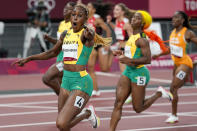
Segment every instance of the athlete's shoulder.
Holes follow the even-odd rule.
[[[63,20],[61,21],[60,21],[59,25],[65,24],[65,21]]]
[[[96,14],[94,14],[94,18],[97,18],[95,19],[100,18],[100,15]]]
[[[124,23],[128,23],[129,22],[128,18],[124,18],[123,21]]]

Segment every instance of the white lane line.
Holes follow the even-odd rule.
[[[4,125],[0,126],[0,128],[7,128],[20,127],[34,126],[47,125],[54,125],[57,123],[53,121],[54,122],[47,122],[33,123],[22,124],[8,125]]]
[[[38,109],[57,109],[57,107],[41,106],[29,106],[31,105],[26,106],[22,105],[0,105],[0,107],[6,107],[19,108],[26,108],[35,109],[33,108]]]
[[[144,112],[144,113],[139,115],[133,116],[122,116],[122,119],[129,119],[144,118],[153,117],[166,116],[168,113],[151,112]],[[29,123],[23,124],[7,125],[1,125],[0,128],[6,128],[21,127],[35,126],[46,125],[53,125],[56,123],[54,122],[41,122],[39,123]],[[53,110],[49,111],[45,111],[31,112],[17,113],[13,114],[15,113],[5,114],[6,115],[1,114],[0,116],[4,116],[17,115],[22,115],[33,114],[37,114],[50,113],[57,112],[57,110]],[[107,118],[101,118],[101,120],[108,120],[112,119],[109,117],[105,117]],[[147,130],[151,130],[151,129],[155,130],[158,128],[153,129],[155,128],[145,128],[146,131]],[[130,131],[133,131],[137,130],[136,131],[140,130],[138,131],[145,130],[143,129],[137,129],[133,130]],[[131,130],[121,130],[122,131],[129,131]],[[109,112],[109,110],[102,110],[105,111]],[[83,120],[83,122],[86,121],[88,120]],[[183,113],[183,114],[187,114],[185,113],[187,112]],[[166,127],[163,128],[166,129]],[[149,115],[146,114],[148,113]],[[131,110],[130,112],[132,112]],[[160,130],[160,127],[159,128]]]
[[[150,107],[157,106],[169,106],[172,104],[170,103],[155,103]],[[193,101],[195,102],[179,102],[178,104],[180,105],[184,105],[197,104],[197,101]],[[103,107],[96,107],[94,108],[98,110],[103,109],[113,109],[113,106],[105,106]],[[132,108],[132,105],[124,105],[123,108]]]
[[[24,108],[36,108],[51,109],[56,109],[56,107],[50,106],[33,106],[31,105],[46,104],[53,104],[57,103],[56,99],[55,101],[46,101],[30,102],[14,103],[0,104],[0,107],[17,107],[21,108],[19,107]],[[110,98],[91,98],[93,99],[89,101],[92,101],[108,100],[113,100],[116,98],[112,97],[108,97]],[[155,103],[151,106],[163,106],[172,105],[169,102],[167,103]],[[197,102],[195,101],[191,102],[179,102],[179,105],[186,105],[193,104],[197,104]],[[96,107],[99,108],[105,108],[103,109],[109,108],[113,108],[113,106],[107,106],[103,107]],[[194,94],[186,94],[188,95],[184,94],[184,96],[186,96],[197,95],[197,94],[193,93]],[[133,108],[132,107],[131,105],[126,105],[123,107],[129,107]]]
[[[96,73],[95,71],[96,75],[98,75],[110,77],[120,77],[120,74],[109,73],[101,72],[97,71]]]
[[[99,98],[91,98],[90,101],[101,101],[106,100],[104,101],[109,100],[115,100],[115,97],[102,97],[104,98],[101,97]]]
[[[2,128],[6,128],[21,127],[33,126],[48,125],[53,125],[51,124],[55,125],[57,123],[55,122],[42,122],[38,123],[30,123],[22,124],[8,125],[0,125],[0,129]],[[120,117],[123,119],[136,118],[153,117],[156,117],[161,116],[163,115],[140,115],[138,116],[124,116]],[[99,120],[108,120],[112,119],[109,117],[105,117],[107,118],[102,118]],[[83,122],[86,121],[88,120],[83,120]]]
[[[95,98],[93,97],[89,100],[92,101],[107,100],[113,100],[116,98],[114,97],[103,97]],[[23,96],[19,95],[21,96],[15,95],[12,96],[15,97],[23,97],[38,96],[50,95],[52,94],[47,94],[43,93],[45,94],[31,94],[33,95],[29,94],[31,95],[25,94],[21,95]],[[179,94],[179,96],[197,96],[197,93],[181,93],[183,94]],[[115,92],[115,90],[102,90],[104,91],[100,91],[103,93]],[[32,102],[33,105],[33,103],[38,104],[47,104],[47,100],[46,103],[36,102]],[[149,90],[156,90],[156,88],[149,88],[145,90],[151,91]],[[8,97],[6,96],[2,97],[4,96],[0,96],[2,98],[9,98],[13,97],[9,95]],[[25,104],[25,102],[23,103],[9,103],[12,104]],[[50,102],[53,103],[57,103],[57,99],[56,101],[49,101],[50,104]],[[148,97],[150,96],[145,96]],[[30,102],[29,104],[31,104]]]
[[[171,82],[171,80],[160,79],[156,78],[150,78],[150,81],[161,82],[170,84]]]
[[[7,128],[22,127],[36,126],[45,125],[54,125],[57,123],[54,121],[50,122],[47,122],[33,123],[20,124],[10,125],[1,125],[0,128]],[[135,129],[123,130],[119,130],[122,131],[137,131],[150,130],[154,130],[165,129],[176,128],[191,127],[196,127],[197,125],[197,124],[193,124],[195,125],[190,125],[176,126],[168,127],[170,126],[166,127],[162,127],[148,128]],[[152,117],[165,116],[167,116],[162,114],[160,115],[145,115],[129,116],[122,116],[122,119],[129,119],[133,118],[134,119],[139,118]],[[101,120],[108,120],[112,119],[108,117],[106,118],[101,118]],[[85,121],[87,121],[86,119]]]
[[[102,100],[100,101],[105,100],[115,100],[115,97],[101,97],[99,98],[91,98],[90,101],[99,101]],[[182,93],[184,94],[179,94],[179,96],[197,96],[197,93]],[[146,96],[147,98],[151,96]],[[155,90],[156,90],[156,89],[155,88]]]
[[[0,117],[11,116],[23,115],[27,115],[38,114],[53,113],[57,113],[57,110],[51,110],[47,111],[41,111],[27,112],[14,113],[10,113],[0,114]]]
[[[121,130],[118,131],[146,131],[151,130],[149,131],[156,130],[169,129],[178,128],[182,128],[193,127],[197,127],[197,124],[193,124],[191,125],[187,125],[173,126],[159,127],[149,128],[145,128],[135,129]]]
[[[54,95],[56,94],[52,92],[50,93],[32,93],[18,94],[10,94],[6,95],[8,94],[4,95],[2,94],[0,97],[1,98],[10,98],[17,97],[15,98],[20,97],[27,97],[40,96],[47,96],[51,95],[49,96]]]
[[[57,100],[52,100],[54,101],[42,101],[28,102],[14,103],[0,104],[0,106],[3,105],[11,105],[9,106],[14,105],[12,106],[17,105],[31,105],[44,104],[50,104],[57,103]]]
[[[1,94],[0,99],[8,98],[27,97],[42,96],[56,96],[55,93],[52,92],[48,93],[49,92],[45,93],[44,92],[42,93],[32,93],[18,94]],[[104,90],[100,90],[102,94],[103,93],[111,93],[115,92],[115,87],[114,89]],[[186,89],[186,90],[189,89],[197,89],[196,87],[192,86],[183,86],[181,89],[181,90]],[[156,90],[156,88],[153,88],[149,87],[151,88],[146,88],[147,92],[148,91]],[[164,88],[169,89],[169,87],[166,87]]]
[[[144,115],[164,115],[168,116],[172,113],[159,112],[155,112],[151,111],[152,112],[148,111],[145,111],[139,114]],[[180,116],[189,116],[196,117],[197,115],[195,115],[197,112],[178,112],[180,113],[176,113]],[[112,114],[112,109],[96,109],[97,112],[101,111],[106,112],[111,112]],[[127,111],[129,110],[122,110],[122,112],[127,113],[135,113],[136,115],[136,112],[131,110]]]
[[[41,111],[28,112],[10,113],[0,114],[0,117],[9,116],[24,115],[38,114],[53,113],[57,113],[57,109],[53,110]],[[165,115],[167,116],[171,113],[160,112],[156,112],[150,111],[152,112],[145,111],[140,114],[142,115]],[[193,115],[196,113],[197,113],[197,112],[179,112],[178,115],[183,116],[194,116],[194,117],[197,115]],[[96,108],[97,113],[98,112],[101,111],[99,112],[103,111],[106,112],[110,112],[111,114],[112,110],[113,109],[100,109]],[[130,113],[136,113],[135,111],[129,110],[124,110],[121,112]]]
[[[166,115],[166,116],[170,115],[170,113],[158,112],[149,112],[145,111],[139,114],[142,115]],[[102,111],[107,112],[111,112],[112,114],[112,110],[106,109],[100,109],[95,111],[98,111],[96,112]],[[122,112],[127,113],[132,113],[136,114],[136,112],[134,111],[128,110],[130,111],[126,110],[122,110]]]

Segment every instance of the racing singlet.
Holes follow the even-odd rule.
[[[65,20],[64,20],[60,22],[57,33],[57,37],[59,40],[61,33],[62,33],[66,30],[69,30],[71,27],[71,22],[69,22],[65,23]]]
[[[126,43],[125,47],[124,51],[125,50],[124,54],[125,56],[130,58],[133,59],[142,57],[141,49],[136,46],[136,41],[140,38],[146,38],[146,37],[145,33],[141,32],[143,33],[139,33],[135,35],[131,35],[129,38],[129,39]],[[136,68],[140,68],[145,66],[143,65],[140,65],[136,66]],[[129,67],[126,68],[134,68],[131,66],[125,65]]]
[[[123,28],[126,22],[127,23],[128,23],[128,19],[126,18],[124,18],[123,21],[117,21],[115,27],[114,31],[116,36],[116,39],[119,40],[123,40],[124,41],[126,36],[126,32]]]
[[[87,22],[89,26],[94,28],[95,32],[96,31],[96,27],[94,21],[95,23],[96,18],[97,18],[101,17],[97,14],[94,14],[93,17],[89,18]]]
[[[69,30],[71,27],[71,22],[69,22],[65,23],[65,20],[64,20],[60,22],[57,33],[57,39],[59,39],[61,34],[62,33],[66,30]],[[62,61],[63,59],[63,52],[62,51],[58,54],[56,62]]]
[[[69,29],[71,30],[68,30],[65,36],[62,47],[63,54],[63,58],[64,64],[71,64],[86,65],[88,61],[90,55],[92,51],[93,47],[88,47],[83,44],[81,40],[81,36],[84,29],[83,29],[80,31],[76,33],[73,32],[73,29]]]
[[[180,31],[176,33],[176,29],[173,30],[170,36],[170,45],[171,57],[174,62],[175,65],[178,66],[182,64],[189,66],[191,68],[193,68],[193,64],[191,59],[189,55],[187,54],[186,50],[188,47],[188,45],[185,39],[185,33],[187,30],[187,28],[185,27],[180,30]]]

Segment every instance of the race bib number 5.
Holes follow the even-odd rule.
[[[137,85],[140,86],[144,86],[146,83],[146,77],[142,76],[138,76],[140,77],[137,77]]]
[[[83,106],[84,102],[84,98],[80,97],[81,96],[76,96],[76,97],[75,101],[74,106],[80,108]]]

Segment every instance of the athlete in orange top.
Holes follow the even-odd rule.
[[[170,36],[170,50],[169,50],[166,52],[158,55],[157,57],[163,55],[171,53],[172,60],[174,61],[173,75],[173,79],[170,88],[170,90],[173,95],[172,108],[172,115],[165,121],[168,123],[173,123],[178,122],[177,112],[178,96],[178,89],[182,87],[183,86],[185,82],[187,77],[192,70],[193,66],[192,61],[186,50],[188,46],[188,42],[192,42],[196,44],[197,44],[197,38],[193,31],[191,30],[192,28],[190,24],[189,23],[188,16],[182,11],[176,11],[172,18],[172,24],[174,28]]]

